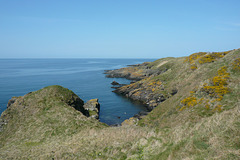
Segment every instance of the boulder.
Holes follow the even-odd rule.
[[[158,102],[157,104],[156,100],[151,100],[149,103],[147,108],[149,109],[147,110],[151,110],[150,111],[154,109],[154,108],[158,106]]]
[[[178,91],[175,87],[174,89],[172,89],[170,93],[172,96],[176,94]]]
[[[97,119],[99,119],[100,103],[99,105],[98,99],[92,99],[90,100],[83,105],[84,109],[89,113],[89,117]]]
[[[115,81],[114,81],[110,84],[115,85],[119,85],[119,83]]]
[[[166,100],[165,96],[162,94],[158,97],[157,102],[162,102]]]
[[[139,120],[143,118],[144,116],[148,115],[149,112],[144,111],[140,111],[140,112],[132,117],[136,118],[139,119]]]

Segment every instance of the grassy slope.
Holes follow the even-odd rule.
[[[198,68],[193,71],[190,68],[190,64],[184,62],[185,58],[167,58],[161,59],[149,64],[151,68],[160,69],[166,67],[170,69],[166,72],[160,75],[150,77],[150,79],[161,81],[167,94],[172,88],[178,88],[178,93],[166,100],[157,107],[148,115],[140,121],[138,126],[107,127],[95,120],[89,119],[85,117],[79,112],[60,100],[49,98],[49,95],[53,95],[60,92],[58,89],[53,89],[50,94],[46,89],[34,92],[29,99],[27,94],[24,102],[26,106],[35,106],[34,109],[23,109],[20,117],[17,109],[10,110],[13,119],[13,123],[9,122],[6,129],[0,135],[1,140],[0,145],[0,158],[5,159],[9,158],[22,159],[26,158],[33,159],[37,157],[41,159],[116,159],[240,159],[240,107],[239,103],[240,79],[240,72],[232,69],[232,63],[236,58],[240,58],[240,50],[236,50],[231,52],[224,57],[219,59],[212,63],[198,64]],[[222,106],[222,111],[205,110],[204,103],[179,111],[178,107],[183,99],[190,96],[190,91],[196,91],[196,95],[200,98],[209,96],[200,91],[202,84],[215,76],[221,66],[227,66],[230,74],[230,78],[227,86],[230,88],[231,92],[224,95],[222,100],[219,102]],[[58,95],[52,97],[62,97],[61,94],[70,93],[65,90]],[[47,94],[44,95],[45,90]]]
[[[220,159],[239,159],[240,157],[240,108],[240,72],[232,69],[233,68],[232,64],[235,59],[240,58],[240,50],[235,50],[226,55],[225,57],[218,59],[214,62],[210,63],[198,64],[198,68],[196,70],[192,71],[189,64],[184,62],[184,58],[180,58],[173,60],[171,69],[157,78],[164,81],[167,77],[167,83],[164,84],[166,88],[173,86],[178,87],[178,93],[162,103],[156,108],[146,117],[140,121],[140,125],[145,125],[159,128],[160,133],[165,130],[168,138],[166,145],[169,145],[164,152],[159,152],[155,157],[160,157],[165,156],[180,159],[184,158],[199,159],[209,158]],[[203,83],[216,76],[217,72],[222,66],[227,66],[230,77],[228,84],[230,91],[230,93],[225,94],[220,102],[214,102],[222,105],[222,111],[212,111],[215,109],[205,109],[206,102],[186,109],[182,111],[179,111],[178,107],[183,99],[190,96],[192,91],[196,91],[196,97],[203,98],[209,98],[210,100],[214,100],[214,98],[210,98],[205,92],[205,94],[200,91]],[[159,62],[154,62],[156,67],[161,61],[160,59]]]
[[[17,157],[21,155],[28,156],[34,151],[38,150],[38,146],[44,146],[53,141],[57,139],[64,139],[80,131],[90,128],[94,127],[103,129],[104,125],[95,121],[91,119],[87,119],[82,113],[69,106],[69,103],[79,97],[69,90],[59,86],[50,86],[35,92],[30,93],[22,97],[18,97],[15,103],[5,111],[2,115],[8,122],[5,128],[3,133],[0,133],[0,137],[1,155],[3,156],[11,150],[11,156],[17,156]],[[42,152],[36,152],[39,156]]]

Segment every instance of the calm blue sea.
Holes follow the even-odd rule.
[[[86,102],[87,101],[94,98],[98,98],[101,106],[100,117],[100,121],[109,124],[118,124],[142,110],[146,110],[145,107],[140,104],[131,102],[127,99],[112,92],[111,83],[113,80],[125,84],[130,83],[130,81],[122,78],[105,78],[104,70],[115,69],[125,67],[126,65],[142,63],[148,61],[153,61],[153,59],[0,59],[0,114],[5,110],[9,99],[14,96],[23,96],[29,92],[38,90],[46,86],[53,85],[60,85],[73,91],[82,99]]]

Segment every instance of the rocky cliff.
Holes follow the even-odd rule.
[[[146,63],[142,64],[119,69],[106,72],[106,77],[118,77],[127,78],[135,80],[130,85],[126,85],[117,88],[114,92],[121,94],[133,100],[141,101],[151,111],[161,103],[174,96],[179,96],[178,91],[182,95],[192,92],[197,92],[197,94],[216,94],[210,97],[209,101],[215,98],[223,98],[224,93],[215,93],[218,92],[224,92],[224,88],[215,88],[210,86],[216,85],[216,83],[228,83],[224,81],[229,81],[230,76],[224,80],[220,76],[226,77],[233,70],[234,66],[234,60],[237,60],[239,55],[239,49],[235,50],[223,52],[214,52],[210,53],[204,52],[194,53],[188,57],[174,58],[163,58],[151,63]],[[213,73],[221,72],[223,69],[226,75],[215,75],[215,78]],[[211,80],[212,77],[215,80]],[[222,80],[225,82],[220,82]],[[203,98],[205,96],[200,96]],[[235,74],[235,71],[232,72]],[[214,85],[211,83],[215,83]],[[190,89],[191,87],[192,91]]]

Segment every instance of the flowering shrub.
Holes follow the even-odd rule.
[[[227,51],[225,52],[214,52],[210,53],[204,52],[195,53],[187,57],[186,58],[184,62],[189,62],[187,63],[191,64],[191,70],[195,70],[199,67],[197,67],[197,61],[199,64],[210,63],[216,61],[218,59],[223,57],[229,53],[231,51]],[[239,64],[238,65],[239,67]]]
[[[190,70],[196,70],[197,69],[197,65],[195,64],[193,66],[192,64],[190,68],[192,69]]]
[[[196,105],[197,105],[197,98],[192,96],[191,96],[189,97],[188,97],[182,100],[181,103],[183,106],[180,110],[182,110],[188,107],[192,107]]]
[[[217,59],[220,58],[224,57],[224,56],[230,52],[231,51],[227,51],[225,52],[215,52],[205,55],[200,58],[198,62],[201,64],[213,62]]]
[[[214,110],[215,111],[221,111],[222,109],[222,107],[221,109],[222,105],[217,105]]]
[[[226,87],[227,83],[227,81],[229,78],[229,72],[228,74],[226,66],[224,66],[218,70],[218,75],[214,77],[213,77],[211,81],[212,85],[210,85],[204,84],[204,86],[202,90],[210,95],[210,97],[218,98],[217,99],[218,101],[222,100],[224,94],[228,93],[229,91],[228,87]]]
[[[230,92],[229,88],[227,86],[230,75],[227,71],[227,67],[226,66],[222,66],[218,71],[217,75],[211,79],[209,84],[205,83],[201,89],[199,90],[206,93],[211,97],[209,98],[196,98],[196,95],[200,96],[198,95],[196,91],[191,91],[190,94],[192,94],[188,97],[180,101],[181,106],[179,106],[180,110],[181,111],[187,108],[192,107],[193,107],[199,104],[199,105],[204,104],[204,106],[206,110],[210,110],[214,112],[217,111],[221,111],[222,109],[222,105],[219,104],[219,101],[221,101],[223,97],[226,93]]]
[[[201,57],[207,54],[207,52],[199,52],[197,53],[192,54],[188,57],[186,57],[185,62],[190,62],[188,63],[193,64],[195,61],[196,60]]]

